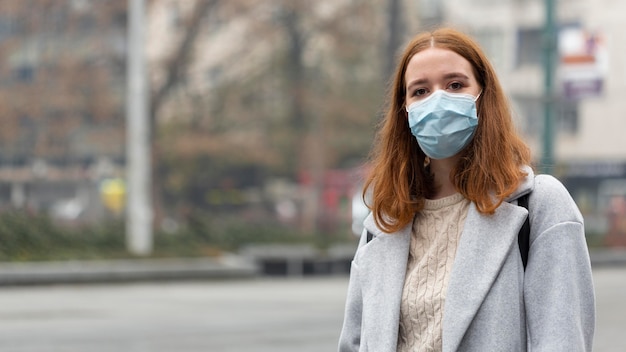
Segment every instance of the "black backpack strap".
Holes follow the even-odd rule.
[[[530,212],[522,226],[518,235],[518,241],[519,249],[523,265],[525,271],[528,260],[529,249],[530,243],[530,224],[529,220]],[[526,194],[518,198],[518,205],[523,207],[528,210],[528,196],[530,195]]]

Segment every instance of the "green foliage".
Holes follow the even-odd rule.
[[[316,236],[299,233],[292,228],[273,221],[264,221],[245,219],[238,215],[221,213],[217,215],[212,215],[207,212],[196,212],[189,216],[186,225],[172,233],[158,232],[155,237],[155,255],[170,255],[174,254],[186,256],[211,255],[224,251],[237,251],[242,245],[276,243],[315,243]]]
[[[586,232],[585,235],[587,243],[590,249],[591,248],[601,248],[606,246],[605,242],[604,244],[604,239],[606,235],[605,233],[591,232]]]
[[[122,257],[127,256],[124,246],[123,229],[122,224],[118,222],[87,226],[74,226],[70,227],[56,224],[47,216],[14,211],[0,214],[0,237],[2,241],[0,248],[0,260],[9,261],[54,260],[77,259],[88,259]]]
[[[85,225],[68,225],[56,223],[47,216],[15,211],[0,213],[0,261],[86,260],[93,259],[117,259],[134,257],[125,249],[125,235],[123,222],[119,220],[99,224]],[[206,213],[199,213],[190,217],[185,225],[172,232],[156,231],[154,235],[154,249],[152,257],[184,257],[215,256],[225,251],[237,251],[242,245],[277,243],[312,243],[320,247],[326,246],[332,241],[345,241],[347,236],[327,236],[301,234],[291,228],[272,221],[247,221],[239,216],[229,215],[210,216]]]

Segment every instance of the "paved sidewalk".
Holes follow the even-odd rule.
[[[254,251],[245,251],[238,255],[229,254],[216,258],[137,259],[133,260],[43,262],[9,263],[0,263],[0,286],[33,285],[75,283],[100,283],[142,281],[250,278],[267,275],[294,276],[347,274],[351,256],[345,249],[319,257],[308,252],[303,254],[301,247],[290,250],[289,246],[279,246],[279,250],[271,251],[267,248]],[[620,249],[592,249],[590,254],[593,267],[626,266],[626,248]],[[286,267],[282,272],[272,274],[267,269],[281,260]]]
[[[611,248],[601,249],[591,249],[590,252],[591,263],[593,267],[608,266],[626,266],[626,247],[622,248],[617,248],[609,249]]]
[[[0,263],[0,286],[69,283],[94,283],[136,281],[178,280],[201,279],[222,279],[252,277],[258,274],[257,265],[242,257],[230,254],[215,258],[182,258],[160,259],[136,259],[101,261],[97,260],[89,261],[32,262],[16,263]]]

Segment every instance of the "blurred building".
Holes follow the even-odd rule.
[[[626,90],[625,69],[622,63],[626,61],[626,42],[621,38],[623,31],[623,15],[626,11],[626,3],[606,0],[555,1],[555,23],[558,35],[557,55],[558,61],[555,79],[556,92],[554,150],[556,164],[555,175],[563,180],[584,213],[588,233],[606,233],[608,229],[607,213],[611,212],[610,199],[626,196],[626,103],[621,93]],[[544,86],[542,64],[543,29],[545,21],[545,0],[485,0],[469,2],[458,0],[436,1],[421,0],[417,2],[427,8],[425,21],[447,23],[469,31],[477,38],[490,57],[500,76],[501,82],[512,100],[517,120],[538,161],[542,152]]]
[[[125,4],[121,2],[66,1],[25,1],[11,0],[0,3],[0,123],[0,207],[26,208],[35,211],[49,212],[56,217],[65,220],[100,218],[105,210],[100,199],[99,184],[102,180],[119,175],[124,156],[124,132]]]
[[[168,146],[168,150],[177,152],[180,160],[203,156],[208,169],[219,169],[220,159],[227,155],[232,160],[250,165],[275,165],[276,180],[262,180],[253,169],[225,174],[214,174],[195,189],[193,206],[217,212],[229,208],[225,197],[218,197],[219,193],[226,191],[224,184],[241,194],[250,203],[265,201],[275,205],[277,217],[283,222],[303,224],[307,231],[316,226],[324,231],[336,231],[340,222],[347,228],[349,214],[348,205],[352,189],[350,175],[354,172],[336,166],[352,139],[363,145],[352,147],[360,155],[367,154],[371,126],[369,120],[375,111],[355,104],[347,108],[345,81],[361,83],[354,92],[379,73],[373,67],[379,68],[378,38],[368,36],[366,29],[380,34],[385,32],[371,29],[373,22],[364,16],[383,18],[379,12],[363,11],[381,7],[382,1],[353,2],[348,0],[302,1],[228,1],[207,8],[194,1],[159,0],[152,2],[147,50],[149,61],[155,63],[167,61],[180,42],[183,27],[195,12],[206,11],[206,20],[199,28],[186,74],[169,101],[161,107],[156,117],[161,124],[195,125],[186,138]],[[372,39],[368,52],[376,51],[376,55],[351,57],[355,53],[344,50],[349,36],[353,39],[362,37]],[[151,79],[155,84],[167,80],[167,67],[154,65]],[[324,122],[329,119],[339,121],[343,119],[351,128],[339,129]],[[333,148],[333,141],[342,139],[343,148]],[[329,90],[336,90],[335,101],[329,99]],[[276,191],[279,183],[290,192]],[[354,16],[354,21],[346,21],[347,16]],[[214,134],[219,127],[221,134]],[[344,60],[352,60],[348,66]]]
[[[171,173],[162,181],[181,192],[171,195],[172,199],[188,197],[192,206],[235,205],[259,199],[262,192],[272,193],[271,189],[259,190],[264,166],[271,165],[284,175],[288,167],[304,180],[295,192],[305,211],[327,203],[342,209],[345,182],[334,169],[348,169],[364,159],[371,143],[371,131],[383,97],[387,71],[395,57],[392,50],[417,31],[447,23],[473,34],[488,53],[514,106],[516,120],[538,159],[542,151],[543,109],[542,33],[544,22],[544,0],[423,0],[227,1],[155,0],[148,2],[146,48],[150,71],[153,119],[174,132],[178,127],[185,135],[163,141],[164,148],[176,162],[187,159],[195,176],[182,188],[184,175]],[[55,212],[62,218],[100,217],[107,213],[105,204],[117,204],[121,187],[117,178],[123,176],[125,132],[126,1],[50,0],[33,1],[9,0],[0,2],[0,207],[24,207]],[[584,213],[589,231],[609,233],[608,215],[617,213],[609,204],[622,204],[615,197],[626,197],[626,118],[626,100],[621,97],[625,81],[626,41],[621,40],[621,14],[626,11],[626,3],[607,0],[555,0],[559,35],[554,144],[557,176],[565,182]],[[189,27],[196,14],[203,19],[198,27]],[[212,168],[191,166],[209,160]],[[282,191],[276,204],[287,204]],[[226,166],[222,175],[215,156]],[[184,48],[185,38],[190,38],[190,50]]]

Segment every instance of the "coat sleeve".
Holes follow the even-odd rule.
[[[559,181],[549,176],[538,176],[530,200],[531,242],[528,263],[524,280],[524,294],[529,350],[534,351],[591,351],[595,324],[595,301],[592,274],[588,250],[586,243],[582,216],[569,194]]]
[[[359,351],[361,339],[362,302],[361,286],[359,276],[359,267],[357,262],[358,250],[351,264],[350,276],[345,306],[344,321],[339,340],[338,352],[354,352]],[[360,248],[367,243],[366,237],[367,237],[365,229],[361,236],[358,247]]]

